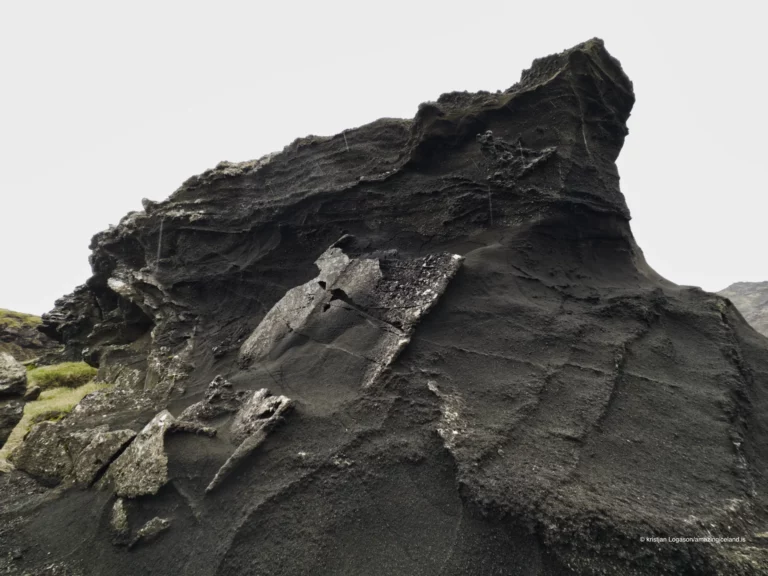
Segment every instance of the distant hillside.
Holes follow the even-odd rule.
[[[759,332],[768,336],[768,281],[763,282],[737,282],[718,293],[730,299],[748,322]]]
[[[20,361],[29,360],[58,349],[58,344],[38,331],[37,327],[41,322],[41,317],[12,311],[0,308],[0,352],[7,352]]]

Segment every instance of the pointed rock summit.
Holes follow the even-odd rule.
[[[51,468],[27,448],[28,466],[0,477],[0,522],[13,528],[0,534],[0,567],[34,574],[53,566],[62,573],[85,575],[377,574],[394,576],[758,574],[767,573],[768,405],[768,346],[725,298],[666,281],[649,267],[633,237],[616,167],[634,100],[633,85],[600,40],[596,39],[534,62],[518,83],[503,92],[451,93],[420,106],[413,120],[382,119],[331,137],[306,137],[254,162],[221,164],[186,181],[169,199],[128,215],[92,240],[92,277],[44,316],[43,331],[92,364],[113,388],[89,396],[61,422],[29,434],[38,445],[52,444],[48,434],[79,438],[106,424],[127,440],[97,466],[89,453],[89,488],[63,483],[52,492],[29,490],[29,475]]]

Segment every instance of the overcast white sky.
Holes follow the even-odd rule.
[[[669,280],[715,291],[735,281],[768,280],[768,260],[763,252],[766,212],[766,18],[762,2],[589,1],[355,2],[224,2],[6,1],[0,3],[0,307],[35,313],[49,311],[55,299],[88,279],[89,238],[130,211],[141,209],[141,197],[163,200],[185,179],[224,160],[241,161],[259,157],[307,134],[328,135],[384,117],[413,117],[419,103],[451,90],[494,90],[510,87],[534,58],[556,52],[597,35],[634,81],[637,102],[629,122],[630,133],[619,161],[623,190],[632,213],[634,233],[650,264]]]

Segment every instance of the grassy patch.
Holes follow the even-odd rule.
[[[0,308],[0,327],[20,328],[24,325],[31,326],[39,325],[42,321],[40,317],[29,314],[20,313]]]
[[[77,388],[55,388],[43,391],[38,399],[25,405],[23,416],[10,435],[4,446],[0,450],[0,468],[7,468],[5,461],[12,450],[20,444],[31,428],[36,417],[45,413],[57,413],[59,419],[69,412],[89,393],[106,388],[109,384],[90,382]]]
[[[84,384],[90,381],[95,377],[97,370],[83,362],[67,362],[50,366],[45,366],[29,370],[27,374],[29,386],[34,385],[38,385],[43,390],[62,387],[75,388]]]

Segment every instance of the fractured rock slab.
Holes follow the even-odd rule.
[[[362,357],[370,363],[360,382],[363,387],[370,386],[394,360],[408,343],[419,320],[433,307],[461,265],[461,256],[445,253],[413,258],[402,258],[394,251],[375,257],[350,257],[340,246],[354,245],[354,238],[346,235],[326,250],[315,262],[320,271],[316,278],[290,290],[267,314],[241,348],[240,361],[245,366],[265,359],[279,350],[281,341],[293,333],[310,338],[314,328],[346,323],[340,317],[351,314],[363,317],[375,330],[374,335],[369,335],[363,347],[365,351]],[[352,355],[356,352],[342,349]]]
[[[222,466],[206,489],[206,492],[210,492],[223,482],[240,463],[263,443],[272,429],[281,421],[283,417],[293,406],[293,402],[285,396],[271,396],[268,389],[260,389],[252,394],[249,400],[245,402],[234,418],[231,427],[232,436],[239,444],[235,451]]]
[[[24,471],[45,484],[56,485],[71,473],[73,464],[69,454],[62,429],[58,423],[50,422],[42,422],[33,427],[22,443],[11,454],[9,459],[17,469]]]
[[[76,482],[82,487],[88,487],[96,480],[99,474],[112,460],[137,434],[131,430],[117,430],[115,431],[100,431],[91,435],[85,446],[76,457],[74,464],[74,474]]]
[[[109,468],[107,474],[108,479],[114,482],[116,494],[120,497],[134,498],[139,496],[156,494],[162,486],[168,482],[168,459],[165,451],[164,438],[170,427],[175,423],[175,419],[166,409],[159,413],[143,428],[130,445],[112,464]]]
[[[114,458],[136,434],[130,430],[109,431],[106,425],[92,429],[72,432],[60,423],[46,421],[35,426],[22,443],[11,455],[11,460],[17,468],[50,485],[55,485],[65,480],[72,479],[81,487],[89,487]]]

